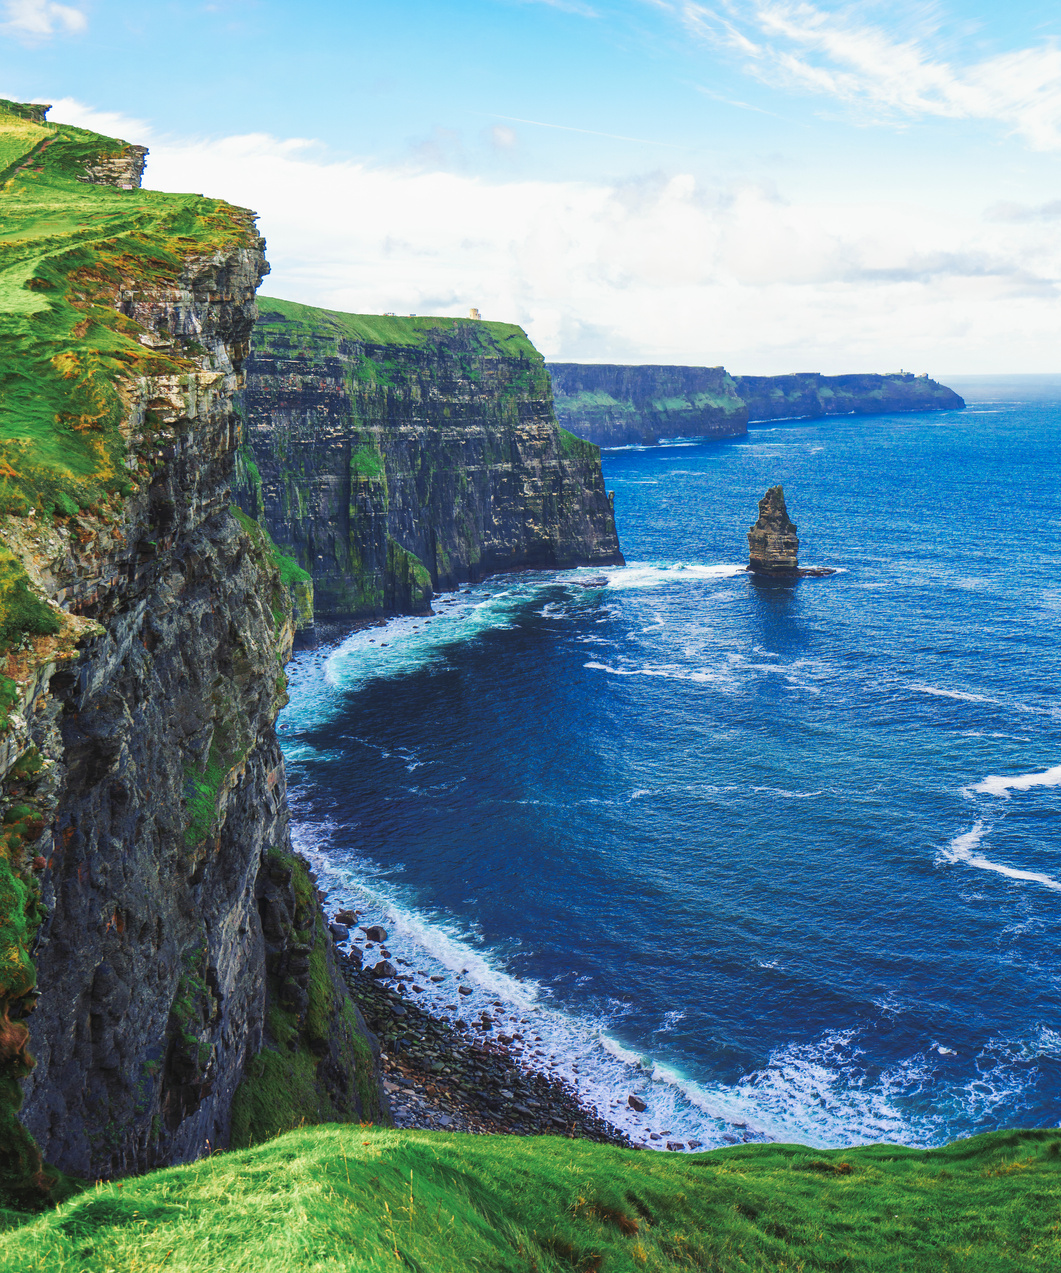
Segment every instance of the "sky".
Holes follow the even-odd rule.
[[[145,186],[219,196],[258,211],[272,269],[261,293],[347,311],[461,315],[474,305],[487,318],[520,323],[551,360],[720,365],[744,374],[912,370],[937,375],[1061,372],[1061,6],[1039,0],[870,3],[790,0],[306,0],[217,0],[206,5],[169,0],[0,0],[0,97],[54,103],[50,117],[150,146]]]

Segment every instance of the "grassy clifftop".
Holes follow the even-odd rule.
[[[0,511],[24,515],[33,507],[48,514],[69,515],[128,493],[135,478],[124,468],[125,443],[118,428],[125,414],[120,383],[130,377],[181,376],[197,369],[178,349],[143,341],[140,326],[115,307],[123,290],[176,284],[188,259],[244,242],[253,227],[252,214],[217,200],[94,184],[86,180],[87,165],[99,157],[120,157],[128,147],[124,142],[76,128],[27,120],[18,104],[0,101],[0,191],[3,195],[0,246]]]
[[[639,1273],[872,1270],[876,1273],[998,1273],[1061,1268],[1061,1131],[993,1133],[929,1152],[883,1145],[822,1153],[795,1146],[751,1145],[700,1155],[665,1155],[555,1138],[481,1137],[341,1126],[297,1130],[257,1148],[224,1154],[117,1184],[97,1186],[41,1217],[6,1216],[13,1228],[0,1236],[1,1272],[266,1273],[415,1270],[425,1273]]]
[[[259,331],[265,340],[273,336],[272,327],[296,350],[314,351],[319,344],[344,339],[376,346],[429,347],[444,339],[450,344],[456,336],[466,347],[466,352],[485,357],[523,358],[540,365],[544,363],[543,357],[533,346],[523,329],[514,324],[457,318],[355,314],[328,310],[260,295]],[[278,326],[271,315],[278,315],[283,326]],[[268,343],[275,344],[275,336]]]

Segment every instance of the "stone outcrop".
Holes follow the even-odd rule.
[[[99,184],[108,185],[127,190],[140,188],[149,148],[127,144],[119,154],[95,156],[85,162],[85,175],[79,179]]]
[[[321,619],[346,619],[425,610],[433,593],[501,571],[622,563],[611,502],[605,491],[598,448],[558,428],[543,360],[518,326],[481,321],[344,314],[263,297],[247,369],[245,400],[247,449],[242,454],[236,495],[243,510],[266,526],[279,548],[313,576],[316,615]]]
[[[51,395],[56,443],[43,436],[35,454],[8,448],[0,456],[0,598],[5,637],[0,655],[0,799],[4,811],[0,849],[0,1045],[0,1186],[11,1195],[49,1187],[41,1161],[91,1180],[174,1163],[305,1120],[386,1117],[372,1041],[345,988],[312,879],[290,846],[283,760],[274,731],[295,625],[290,592],[268,540],[230,508],[230,485],[241,428],[236,399],[254,318],[256,286],[267,267],[251,214],[211,200],[78,187],[78,168],[95,135],[67,129],[24,138],[40,176],[24,197],[114,201],[101,243],[48,241],[27,287],[43,295],[48,322],[26,327],[19,310],[0,314],[0,341],[13,353],[5,386],[11,411],[32,411],[41,395]],[[122,155],[125,143],[96,138],[102,155]],[[13,1120],[23,1075],[22,1132]]]
[[[840,414],[863,414],[962,409],[965,401],[949,389],[926,377],[907,373],[830,376],[808,373],[767,377],[730,375],[722,368],[550,363],[558,420],[569,431],[605,447],[635,444],[654,445],[665,437],[719,438],[745,435],[749,423],[782,418],[809,418]]]
[[[745,434],[748,417],[746,406],[735,391],[733,380],[722,367],[692,367],[657,365],[632,366],[601,364],[549,363],[558,420],[564,428],[601,446],[654,445],[662,437],[725,437]]]
[[[799,542],[796,525],[789,519],[782,486],[778,485],[769,489],[759,503],[759,519],[748,531],[749,557],[749,571],[770,574],[795,573],[798,569]]]

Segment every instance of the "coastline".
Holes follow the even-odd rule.
[[[577,1091],[563,1079],[533,1064],[518,1049],[525,1041],[518,1015],[496,1002],[494,1016],[485,1013],[475,1020],[451,1022],[433,1015],[408,996],[362,969],[357,958],[339,953],[344,978],[368,1025],[380,1042],[385,1089],[396,1127],[498,1135],[554,1135],[637,1149],[645,1148],[579,1098]],[[668,1139],[671,1133],[653,1133],[653,1147],[682,1153],[700,1150],[703,1142]]]

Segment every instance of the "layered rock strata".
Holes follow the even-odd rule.
[[[782,418],[809,418],[839,414],[863,414],[962,409],[965,402],[951,390],[927,377],[907,373],[825,376],[814,372],[768,377],[730,375],[722,368],[550,363],[558,420],[569,431],[605,447],[635,444],[654,445],[666,437],[725,437],[745,435],[749,423]]]
[[[564,428],[601,446],[654,445],[662,437],[734,437],[746,432],[748,410],[734,388],[734,381],[722,367],[691,367],[656,365],[632,366],[601,364],[548,363],[558,420]]]
[[[748,533],[749,555],[749,570],[761,573],[795,573],[798,568],[799,542],[796,525],[789,519],[782,486],[778,485],[768,489],[758,505],[759,517]]]
[[[385,1108],[371,1037],[346,991],[307,866],[291,853],[283,762],[272,723],[286,698],[284,673],[295,626],[290,594],[268,540],[230,511],[230,483],[241,423],[235,404],[265,262],[252,214],[205,199],[78,186],[85,171],[126,186],[130,171],[126,144],[12,113],[11,135],[28,148],[26,199],[75,210],[69,242],[49,239],[28,272],[28,300],[0,314],[9,423],[0,440],[0,583],[4,628],[0,690],[8,711],[0,736],[0,944],[3,948],[0,1187],[16,1198],[47,1190],[51,1179],[40,1158],[70,1174],[99,1179],[175,1162],[307,1120],[380,1118]]]
[[[611,502],[604,488],[598,448],[557,428],[545,364],[518,326],[484,321],[343,314],[263,297],[247,369],[245,400],[248,447],[242,456],[237,495],[241,507],[267,527],[276,544],[313,576],[316,614],[320,619],[347,619],[426,610],[432,593],[500,571],[622,563]]]

